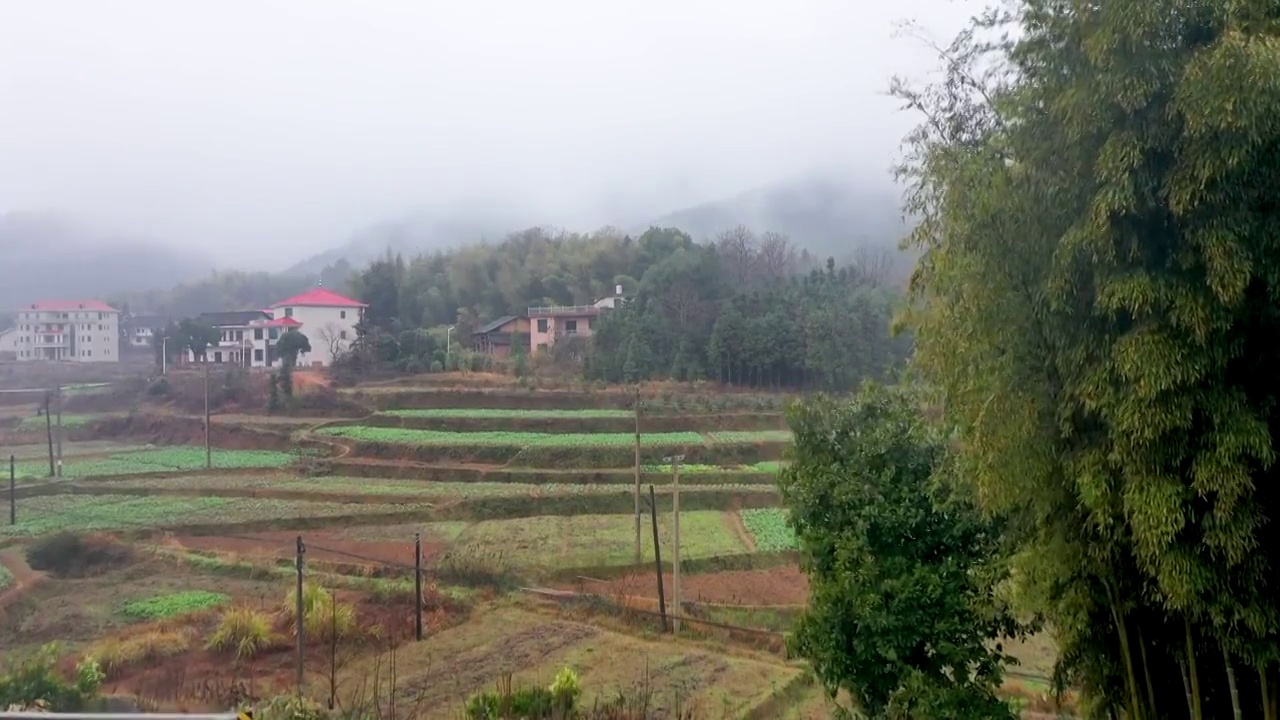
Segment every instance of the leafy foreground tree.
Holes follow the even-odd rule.
[[[788,417],[796,438],[791,463],[780,475],[780,485],[798,537],[810,583],[810,604],[794,632],[793,650],[810,661],[830,695],[846,689],[861,711],[874,718],[1014,718],[1012,709],[995,696],[1007,658],[992,640],[1022,632],[1010,614],[993,602],[999,539],[992,526],[936,477],[947,456],[944,440],[924,424],[916,401],[905,391],[869,386],[846,405],[820,397],[792,408]]]
[[[985,48],[966,33],[948,51],[950,74],[945,84],[922,91],[899,87],[898,94],[928,118],[912,139],[910,212],[923,218],[913,238],[924,252],[914,280],[917,366],[934,386],[985,509],[1005,516],[1022,560],[1014,574],[1023,598],[1046,617],[1059,644],[1058,685],[1082,685],[1091,717],[1161,718],[1250,717],[1276,720],[1280,694],[1280,468],[1275,464],[1280,417],[1280,229],[1274,212],[1280,204],[1280,5],[1263,1],[1120,0],[1092,3],[1022,0],[976,28],[1018,25],[1010,43]]]

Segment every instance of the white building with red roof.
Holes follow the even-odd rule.
[[[16,310],[14,347],[17,361],[120,362],[119,311],[100,300],[47,300],[24,305]]]
[[[323,287],[316,287],[300,294],[271,305],[274,320],[280,322],[293,321],[301,324],[298,329],[308,338],[312,351],[301,355],[298,362],[300,366],[330,366],[336,354],[349,349],[356,338],[356,328],[367,305]]]

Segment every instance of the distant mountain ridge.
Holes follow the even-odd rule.
[[[787,234],[798,246],[818,255],[849,256],[861,247],[893,248],[908,229],[900,214],[900,200],[890,185],[873,188],[856,180],[850,170],[825,170],[748,191],[726,199],[703,203],[656,217],[650,222],[626,229],[637,236],[650,226],[677,227],[700,241],[712,241],[717,233],[743,224],[757,232],[773,231]],[[362,231],[337,248],[320,253],[289,268],[285,274],[316,274],[344,259],[359,268],[390,250],[407,255],[501,238],[510,233],[543,223],[507,205],[488,203],[456,207],[443,211],[419,214],[394,222],[382,223]]]
[[[10,312],[25,304],[43,299],[106,299],[122,290],[162,288],[207,274],[210,264],[207,259],[189,251],[163,247],[148,239],[95,232],[68,218],[52,213],[14,212],[0,215],[0,258],[5,271],[0,287],[0,313]]]

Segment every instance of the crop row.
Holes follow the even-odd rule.
[[[0,535],[31,536],[66,530],[80,532],[111,531],[138,528],[173,527],[220,523],[229,525],[276,519],[314,518],[395,512],[427,511],[431,506],[423,505],[289,501],[254,498],[188,497],[107,495],[52,495],[24,499],[18,505],[18,524],[0,526]]]
[[[361,426],[338,426],[319,429],[322,434],[347,438],[362,442],[387,443],[421,446],[560,447],[625,447],[635,444],[634,433],[550,433],[493,431],[479,432],[458,432]],[[695,432],[642,433],[640,440],[642,446],[656,446],[665,447],[706,445],[703,436]],[[790,439],[790,433],[785,431],[738,432],[713,433],[712,437],[716,442],[726,444],[742,444],[785,441]]]
[[[558,419],[563,418],[588,419],[633,418],[633,412],[628,410],[606,409],[516,409],[494,408],[425,408],[423,409],[411,409],[389,410],[382,413],[389,416],[409,418],[467,418],[490,419]]]
[[[43,415],[25,417],[16,428],[21,431],[46,430],[46,424],[55,425],[59,422],[56,417],[48,419]],[[61,426],[65,429],[73,429],[83,427],[96,418],[91,415],[83,415],[63,414],[61,418]]]
[[[65,458],[90,454],[102,454],[116,452],[132,452],[142,450],[151,449],[153,446],[105,441],[77,441],[75,442],[64,442],[63,448],[64,462]],[[4,448],[3,460],[7,461],[9,453],[14,455],[17,461],[45,459],[47,468],[47,461],[48,445],[44,442],[11,446]]]
[[[196,470],[206,467],[206,451],[203,447],[175,446],[170,447],[115,453],[103,458],[64,459],[63,477],[76,479],[108,475],[123,475],[154,472]],[[212,466],[217,469],[278,468],[287,465],[296,458],[291,454],[278,451],[213,449]],[[17,465],[16,474],[24,478],[39,478],[48,476],[48,462],[29,460]]]
[[[740,510],[740,515],[748,531],[753,537],[757,550],[763,552],[776,552],[797,549],[797,541],[793,529],[789,523],[786,510],[775,508],[762,508]]]
[[[713,474],[736,473],[777,473],[781,467],[781,463],[777,461],[762,461],[750,465],[726,466],[707,464],[681,464],[680,469],[682,474]],[[646,465],[641,468],[645,472],[669,474],[673,472],[673,465],[665,464]]]
[[[630,484],[610,483],[524,483],[479,481],[475,482],[434,482],[411,480],[373,480],[335,476],[307,477],[281,475],[241,476],[191,476],[120,479],[110,484],[134,490],[162,490],[207,491],[214,495],[219,491],[305,492],[321,495],[372,496],[384,495],[421,497],[425,499],[446,498],[467,499],[485,497],[559,497],[585,495],[630,494],[632,490]],[[763,484],[730,483],[712,484],[681,483],[682,492],[697,492],[776,493],[772,485]],[[670,485],[659,485],[655,487],[660,494],[670,492]]]

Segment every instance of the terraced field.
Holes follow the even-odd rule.
[[[206,467],[206,453],[203,447],[178,446],[172,447],[132,450],[110,453],[102,457],[83,458],[67,457],[64,448],[63,477],[72,479],[161,472],[198,470]],[[285,466],[297,459],[293,454],[274,451],[215,449],[212,454],[212,466],[217,469],[278,468]],[[49,477],[47,461],[27,460],[16,465],[15,473],[18,478],[29,480]]]
[[[288,501],[269,499],[212,497],[175,498],[108,494],[104,495],[56,495],[27,498],[20,505],[17,525],[0,525],[0,536],[35,536],[66,530],[89,532],[215,525],[230,528],[247,523],[370,515],[406,515],[431,510],[428,505]]]
[[[773,479],[790,439],[774,402],[754,412],[734,399],[722,406],[654,402],[641,419],[641,466],[636,469],[634,415],[615,395],[532,393],[512,395],[383,388],[371,393],[380,408],[365,420],[244,416],[215,416],[215,428],[233,428],[245,436],[278,425],[277,437],[324,449],[331,456],[215,447],[211,472],[207,472],[203,447],[68,443],[64,448],[64,479],[47,484],[46,446],[22,446],[18,473],[26,480],[16,525],[0,525],[0,544],[27,543],[55,532],[118,533],[156,558],[176,558],[187,567],[242,579],[265,567],[275,583],[302,535],[309,577],[339,576],[353,602],[371,587],[403,604],[405,567],[411,571],[418,536],[425,568],[442,583],[491,583],[493,587],[562,587],[588,577],[610,589],[608,578],[629,578],[627,593],[654,603],[654,535],[648,485],[653,484],[662,561],[670,584],[674,524],[668,455],[682,453],[680,537],[688,616],[747,625],[776,633],[785,629],[792,610],[759,610],[749,603],[792,603],[807,591],[790,551],[795,547]],[[608,626],[573,620],[518,592],[494,603],[481,599],[461,628],[438,627],[431,643],[405,645],[397,661],[414,687],[428,688],[433,716],[454,717],[468,695],[516,672],[516,682],[541,681],[565,664],[578,668],[588,701],[652,681],[659,715],[695,704],[713,716],[771,715],[768,704],[801,675],[778,657],[662,636],[642,639],[614,620]],[[217,612],[243,599],[213,581],[156,583],[139,570],[120,597],[94,612],[110,613],[110,626],[156,620],[176,621],[193,611]],[[639,566],[636,562],[635,471],[644,483]],[[363,661],[352,661],[339,683],[357,683]],[[441,587],[453,597],[477,597],[482,591]],[[253,601],[274,611],[281,598]],[[639,624],[648,632],[654,624],[641,616]],[[398,605],[395,623],[408,618]]]

